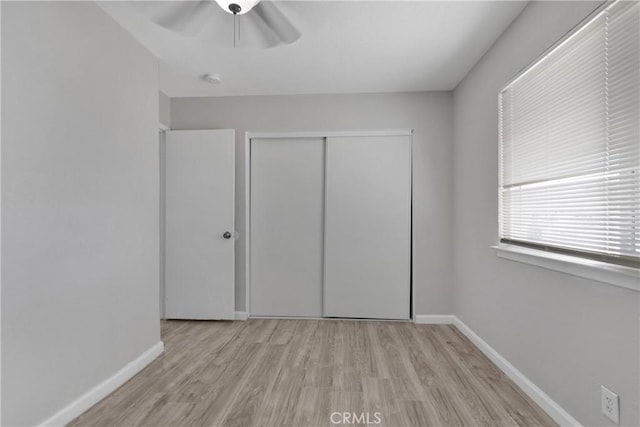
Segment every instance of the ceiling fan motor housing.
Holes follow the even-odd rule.
[[[238,15],[245,14],[252,10],[261,0],[215,0],[216,3],[226,12],[234,15]]]

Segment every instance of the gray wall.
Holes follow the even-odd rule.
[[[636,292],[532,266],[498,258],[490,246],[497,243],[498,128],[497,95],[499,88],[599,5],[594,2],[532,2],[454,91],[454,107],[454,313],[570,413],[585,425],[611,425],[607,419],[600,415],[600,384],[605,385],[621,396],[621,425],[639,425],[638,410],[640,374],[639,369],[639,296]]]
[[[167,127],[170,127],[171,118],[170,103],[170,99],[167,95],[160,91],[159,92],[159,123]]]
[[[92,2],[2,3],[2,425],[37,425],[120,369],[159,341],[158,302],[158,95],[156,59]]]
[[[326,131],[362,129],[414,128],[414,225],[415,259],[414,270],[416,309],[417,314],[451,314],[451,307],[451,124],[451,92],[432,93],[374,94],[196,98],[171,98],[171,129],[232,128],[236,130],[236,183],[238,190],[236,196],[236,228],[244,236],[245,211],[244,200],[244,159],[245,131]],[[239,239],[236,251],[236,310],[245,311],[244,243]]]

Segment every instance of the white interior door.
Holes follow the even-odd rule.
[[[320,317],[322,313],[322,268],[324,157],[324,138],[270,138],[251,140],[251,250],[250,254],[251,300],[251,314],[256,316],[301,317]]]
[[[235,306],[234,273],[234,130],[188,130],[188,131],[166,131],[165,258],[165,316],[170,319],[233,319]]]
[[[395,319],[408,319],[410,315],[410,256],[411,234],[411,136],[368,136],[364,137],[336,137],[327,139],[326,158],[325,246],[324,267],[324,317],[336,317]]]

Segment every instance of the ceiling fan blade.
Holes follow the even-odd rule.
[[[198,1],[171,1],[157,2],[151,14],[151,20],[163,27],[168,29],[185,35],[192,36],[198,35],[208,22],[215,11],[212,2],[208,0],[202,0]],[[138,3],[149,3],[147,2],[135,2]]]
[[[246,15],[251,15],[261,22],[260,27],[266,28],[271,32],[270,37],[275,39],[275,44],[291,44],[300,38],[301,34],[298,30],[286,17],[272,1],[268,1],[262,0]]]
[[[267,0],[262,0],[247,13],[236,17],[226,12],[212,0],[174,0],[170,1],[131,1],[140,12],[153,22],[167,29],[183,35],[196,37],[222,47],[253,48],[267,48],[295,42],[302,35],[295,26],[291,23],[274,2]],[[238,38],[234,42],[234,31]]]

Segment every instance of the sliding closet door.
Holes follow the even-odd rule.
[[[251,316],[273,316],[320,317],[322,313],[322,261],[324,162],[324,138],[268,138],[270,139],[251,139],[251,250],[250,254],[251,294]]]
[[[340,137],[327,139],[326,158],[325,250],[324,269],[324,317],[337,317],[396,319],[408,319],[410,315],[411,175],[411,136],[373,136],[369,137]]]

